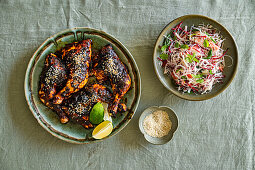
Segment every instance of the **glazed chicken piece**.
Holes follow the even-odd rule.
[[[83,89],[76,93],[70,98],[64,101],[63,104],[62,108],[66,114],[70,117],[71,120],[81,125],[85,128],[88,129],[88,128],[92,128],[93,126],[89,121],[89,114],[94,105],[98,102],[102,102],[109,103],[112,97],[111,93],[105,86],[97,84],[94,84]]]
[[[91,46],[92,40],[88,39],[86,40],[81,41],[83,42],[76,42],[72,44],[69,48],[64,48],[62,52],[63,52],[62,57],[66,64],[66,66],[69,72],[69,74],[67,82],[65,86],[54,98],[53,103],[56,104],[61,104],[63,100],[68,98],[71,97],[71,93],[72,94],[80,90],[80,89],[84,87],[88,80],[89,74],[89,68],[91,60]]]
[[[107,46],[103,47],[101,51],[95,59],[95,61],[93,58],[93,69],[92,67],[93,74],[97,79],[100,83],[101,82],[109,80],[111,84],[113,92],[113,96],[114,96],[113,102],[110,103],[108,109],[111,116],[116,116],[118,109],[118,107],[120,100],[126,93],[129,89],[131,85],[131,79],[125,66],[120,60],[116,53],[114,51],[111,45],[105,45]]]
[[[113,98],[111,91],[104,86],[99,84],[92,84],[94,85],[90,85],[84,89],[81,90],[73,95],[72,97],[68,99],[63,101],[63,103],[62,110],[69,116],[72,121],[81,125],[86,129],[94,127],[93,126],[89,120],[89,116],[90,112],[94,105],[98,102],[104,103],[108,103],[108,104],[112,102],[112,96]],[[122,103],[120,107],[118,108],[122,108],[122,109],[118,111],[122,112],[126,111],[126,105]]]
[[[58,90],[58,89],[62,88],[67,79],[67,74],[65,66],[57,56],[51,53],[47,56],[45,60],[45,64],[42,72],[40,78],[39,87],[40,85],[39,93],[39,97],[40,99],[45,105],[54,110],[55,110],[59,111],[57,112],[60,118],[61,123],[65,123],[68,122],[68,118],[65,114],[65,113],[60,111],[58,106],[53,105],[51,101],[56,94]]]

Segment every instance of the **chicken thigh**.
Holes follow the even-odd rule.
[[[58,90],[58,89],[62,88],[67,79],[67,73],[66,68],[65,66],[57,56],[51,53],[46,58],[44,67],[40,77],[39,88],[40,88],[38,93],[39,97],[40,100],[48,107],[54,110],[57,110],[58,115],[60,118],[61,123],[65,123],[68,122],[68,118],[65,114],[65,113],[60,110],[59,111],[59,106],[54,105],[51,101],[56,94]]]
[[[113,96],[114,96],[113,102],[109,103],[109,105],[108,109],[111,116],[116,116],[116,114],[118,110],[118,106],[120,102],[120,99],[126,94],[129,89],[131,85],[131,80],[130,76],[126,67],[120,60],[116,53],[114,51],[111,45],[107,45],[103,47],[101,51],[98,55],[93,61],[93,66],[92,70],[93,74],[97,79],[100,83],[101,82],[109,80],[111,84],[113,92]]]
[[[89,74],[89,69],[91,58],[91,46],[92,40],[88,39],[80,42],[76,42],[72,44],[69,48],[64,48],[62,52],[63,52],[62,57],[66,64],[66,66],[69,72],[69,74],[67,82],[65,86],[54,98],[53,103],[56,104],[61,104],[63,100],[68,98],[72,96],[70,95],[78,91],[82,88],[84,87],[88,80]]]
[[[85,128],[88,129],[88,128],[92,128],[93,126],[89,121],[89,116],[90,112],[94,105],[98,102],[104,102],[108,103],[111,99],[112,96],[110,91],[104,86],[99,84],[95,84],[87,87],[74,94],[72,97],[64,101],[63,104],[62,108],[66,114],[70,117],[71,120],[81,125]]]

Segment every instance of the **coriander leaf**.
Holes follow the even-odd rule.
[[[194,57],[192,55],[188,54],[186,55],[192,59]]]
[[[175,43],[175,48],[179,48],[179,46],[180,46],[178,42]]]
[[[163,52],[167,49],[168,45],[165,45],[161,47],[161,51]]]
[[[181,48],[185,49],[189,49],[189,46],[185,44],[184,44],[180,46],[182,47]]]
[[[197,75],[192,74],[191,73],[192,77],[197,78],[201,78],[203,76],[201,74],[197,74]]]
[[[205,33],[216,45],[216,41],[206,32]]]
[[[212,76],[213,73],[212,70],[209,70],[209,72]]]
[[[210,51],[208,53],[208,58],[210,59],[212,56],[212,50],[210,48]]]
[[[170,44],[170,40],[166,39],[165,38],[164,45],[165,45],[169,46]]]
[[[199,62],[199,60],[197,58],[193,58],[193,61],[197,62],[198,64]]]
[[[205,39],[203,43],[204,45],[204,47],[209,47],[209,43],[207,39]]]
[[[177,38],[174,34],[173,39],[174,40],[178,39]]]
[[[191,61],[193,60],[194,61],[198,63],[199,63],[199,60],[195,58],[196,56],[194,52],[193,55],[187,54]]]
[[[203,59],[210,59],[212,56],[212,50],[210,49],[209,53],[208,51],[208,56],[205,58]]]
[[[170,40],[168,39],[171,39],[171,34],[168,34],[164,41],[164,45],[165,45],[169,46],[170,44]]]
[[[204,81],[203,79],[199,79],[197,80],[196,81],[196,82],[201,83],[205,82]]]
[[[181,68],[177,70],[176,72],[177,74],[180,70],[184,70]]]
[[[168,55],[164,53],[162,53],[161,55],[160,53],[160,58],[163,60],[167,60],[168,59]]]
[[[181,78],[186,80],[188,78],[186,76],[182,76]]]
[[[188,61],[186,62],[192,63],[192,59],[189,57],[184,58]]]

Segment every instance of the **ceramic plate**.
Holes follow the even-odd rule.
[[[120,131],[126,126],[133,116],[135,112],[139,102],[140,96],[140,75],[135,60],[125,46],[116,39],[110,35],[102,31],[97,30],[89,28],[85,28],[76,28],[65,30],[61,32],[54,35],[46,40],[36,51],[32,57],[28,65],[25,77],[25,84],[24,82],[26,100],[34,116],[42,127],[44,128],[53,135],[59,138],[68,142],[81,144],[85,144],[103,140],[112,136],[116,134]],[[105,138],[100,140],[96,140],[91,137],[91,133],[93,129],[88,130],[77,124],[70,122],[66,124],[60,124],[57,114],[48,108],[39,100],[38,96],[38,92],[39,78],[44,65],[45,58],[49,53],[53,53],[62,48],[67,44],[80,40],[91,38],[93,42],[92,49],[97,50],[108,44],[112,44],[113,48],[118,55],[122,62],[127,66],[132,82],[130,90],[124,96],[127,100],[128,111],[122,114],[118,114],[117,118],[113,119],[113,124],[114,128],[112,132],[109,136]]]
[[[178,18],[169,23],[162,31],[159,36],[156,42],[154,49],[153,59],[155,71],[159,79],[164,86],[170,91],[174,94],[184,99],[189,100],[204,100],[209,99],[216,96],[225,90],[229,86],[233,79],[237,71],[238,63],[238,53],[236,44],[233,38],[226,28],[216,21],[205,16],[197,15],[187,15]],[[216,28],[225,39],[223,49],[229,48],[227,55],[230,55],[232,57],[232,61],[229,57],[225,57],[226,66],[223,73],[226,77],[223,79],[223,83],[214,85],[213,90],[209,93],[200,95],[183,93],[177,90],[175,83],[171,80],[170,76],[163,74],[164,70],[160,65],[160,61],[158,59],[160,52],[159,46],[162,46],[164,39],[164,35],[168,35],[173,27],[175,27],[179,23],[183,21],[182,25],[186,25],[189,27],[193,25],[205,24],[205,25],[209,24]],[[226,67],[231,65],[231,67]]]

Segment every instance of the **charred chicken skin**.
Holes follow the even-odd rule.
[[[109,103],[112,97],[112,95],[110,91],[104,86],[99,84],[95,84],[87,87],[74,94],[72,97],[64,101],[63,104],[62,108],[67,115],[69,116],[71,120],[81,125],[85,128],[88,129],[88,128],[92,128],[93,126],[89,121],[89,114],[94,105],[98,102],[104,102]]]
[[[91,60],[91,46],[92,40],[88,39],[86,40],[81,41],[83,42],[76,42],[72,44],[68,48],[64,48],[62,52],[62,58],[65,62],[67,68],[69,72],[69,74],[67,82],[64,88],[58,92],[54,98],[53,103],[56,104],[61,104],[63,100],[68,98],[72,96],[70,95],[78,91],[84,87],[88,80],[89,74],[89,68]]]
[[[60,118],[61,123],[67,123],[69,119],[81,125],[85,128],[92,128],[93,126],[89,120],[89,114],[94,105],[98,102],[108,103],[108,111],[111,116],[116,116],[117,112],[123,112],[127,110],[127,106],[123,103],[119,102],[130,88],[131,84],[131,79],[125,66],[114,51],[111,45],[105,46],[93,59],[92,69],[91,66],[91,57],[92,53],[91,48],[92,40],[88,39],[80,42],[76,42],[68,45],[62,51],[57,53],[61,58],[57,57],[55,54],[51,54],[46,57],[45,65],[40,77],[39,98],[44,104],[56,112]],[[92,85],[91,82],[87,84],[89,76],[94,75],[98,81]],[[108,86],[111,86],[111,90],[108,88]]]
[[[68,122],[68,118],[65,114],[65,113],[60,110],[59,111],[59,106],[54,105],[51,101],[56,94],[58,89],[62,87],[64,87],[63,86],[67,79],[67,74],[65,66],[57,56],[51,53],[46,58],[44,67],[40,77],[40,82],[39,97],[40,99],[45,105],[54,110],[58,110],[58,114],[62,123],[64,123]]]
[[[111,91],[104,86],[99,84],[92,84],[94,85],[90,85],[84,89],[83,89],[76,93],[70,98],[64,101],[63,103],[62,110],[69,116],[71,120],[83,126],[83,127],[87,129],[93,127],[89,120],[89,114],[94,105],[98,102],[111,103],[112,101],[112,95]],[[123,104],[119,104],[124,107],[119,111],[121,112],[126,111],[126,105],[122,103]]]
[[[114,51],[111,45],[107,45],[103,47],[101,51],[98,55],[93,61],[93,66],[92,70],[93,74],[97,79],[100,83],[101,82],[109,80],[111,84],[113,92],[113,96],[114,96],[113,102],[110,103],[108,109],[111,116],[116,116],[116,114],[118,110],[118,106],[120,102],[120,100],[126,93],[129,89],[131,85],[131,79],[125,66],[120,60],[116,53]]]

